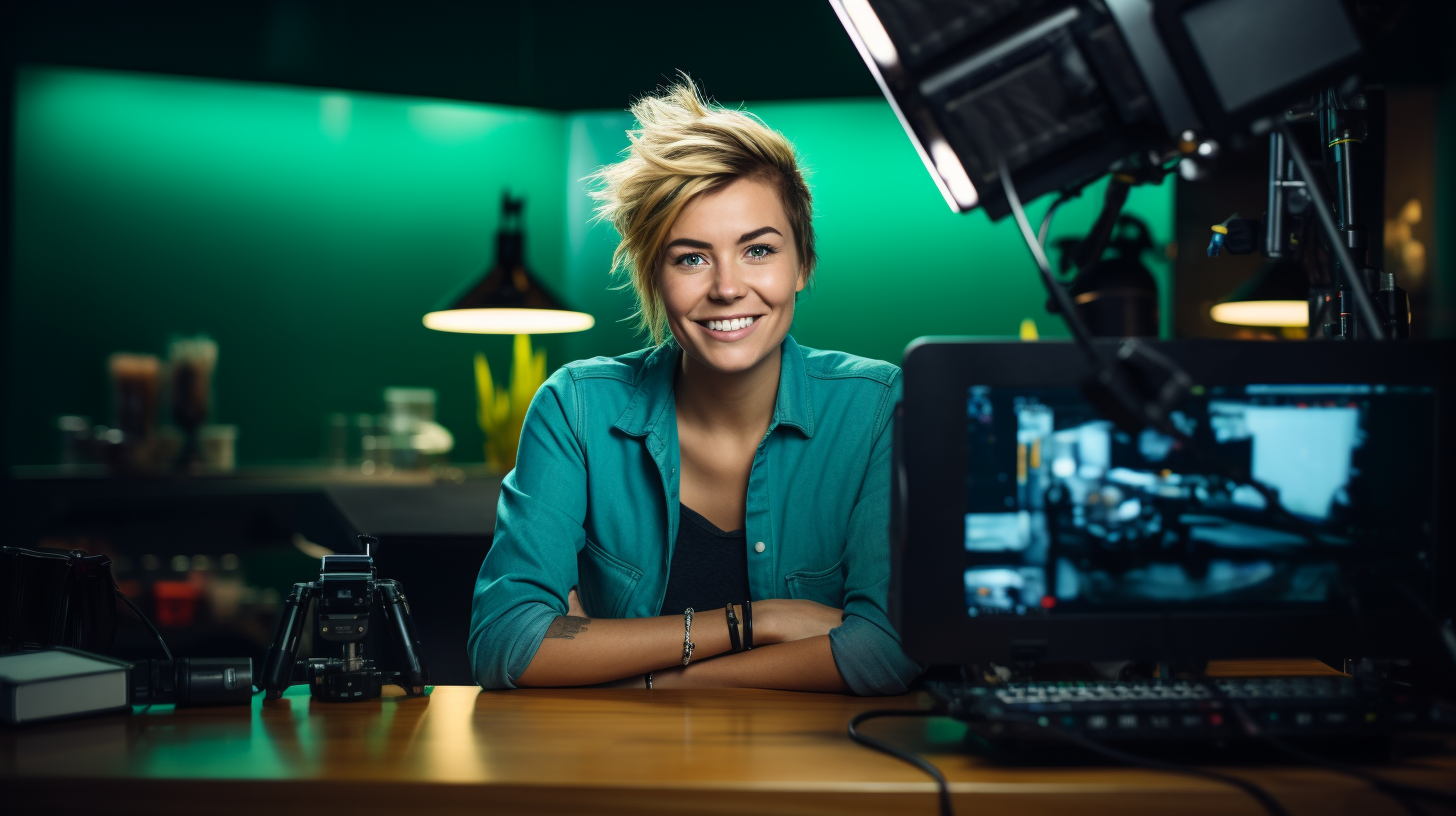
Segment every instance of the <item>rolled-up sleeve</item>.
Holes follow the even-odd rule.
[[[863,483],[851,514],[845,550],[845,595],[843,624],[830,632],[832,654],[842,677],[853,692],[860,695],[888,695],[904,693],[921,670],[901,649],[899,636],[891,624],[887,613],[891,557],[889,539],[892,426],[894,406],[899,401],[902,387],[898,373],[882,399],[877,415],[876,439]]]
[[[577,556],[585,542],[586,484],[585,452],[573,427],[580,418],[575,383],[567,368],[556,371],[536,393],[523,424],[515,467],[504,479],[498,504],[494,539],[479,572],[474,589],[468,650],[476,681],[485,689],[511,689],[530,664],[552,620],[567,613],[567,594],[577,581]]]

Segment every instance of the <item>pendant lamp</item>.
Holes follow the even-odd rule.
[[[524,238],[521,226],[521,214],[525,199],[511,197],[508,192],[503,194],[501,225],[497,233],[496,261],[483,277],[448,297],[434,310],[423,317],[426,328],[442,331],[489,334],[541,334],[583,331],[594,326],[594,318],[589,314],[568,309],[531,274],[524,264]]]
[[[1309,323],[1309,286],[1307,274],[1302,264],[1290,259],[1278,259],[1266,264],[1226,299],[1211,308],[1211,318],[1217,322],[1234,325],[1265,327],[1307,327]]]

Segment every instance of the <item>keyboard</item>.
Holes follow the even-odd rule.
[[[1263,734],[1282,737],[1382,734],[1442,726],[1442,712],[1425,700],[1399,688],[1375,687],[1348,677],[1315,677],[1221,678],[1203,682],[1175,681],[1065,681],[1008,683],[989,685],[935,681],[926,684],[940,711],[973,724],[984,734],[1025,739],[1054,738],[1052,732],[1036,733],[1043,728],[1054,728],[1101,740],[1198,739],[1237,737],[1250,734],[1235,709],[1236,703]]]

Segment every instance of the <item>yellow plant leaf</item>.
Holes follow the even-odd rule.
[[[488,464],[503,472],[513,467],[522,427],[529,405],[546,378],[546,356],[544,350],[532,351],[529,335],[515,335],[513,342],[513,359],[508,389],[495,387],[488,363],[483,354],[477,352],[475,362],[477,385],[480,401],[479,423],[487,438],[485,447]]]
[[[494,408],[495,387],[488,361],[483,353],[477,352],[474,357],[474,366],[479,407],[478,418],[483,429],[489,422]]]

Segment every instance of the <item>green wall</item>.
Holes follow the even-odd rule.
[[[527,194],[528,257],[548,283],[559,286],[563,262],[563,115],[543,111],[280,86],[71,69],[33,69],[22,72],[17,89],[11,446],[15,463],[50,463],[56,456],[55,415],[74,412],[111,422],[105,359],[114,350],[162,352],[171,333],[207,332],[219,342],[215,417],[240,426],[239,458],[255,462],[319,457],[323,419],[329,411],[382,411],[381,389],[390,385],[425,385],[440,390],[439,419],[456,434],[461,460],[480,461],[482,437],[475,423],[471,355],[486,347],[501,372],[507,366],[509,338],[445,334],[424,329],[420,316],[492,260],[501,188]]]
[[[385,385],[426,385],[440,392],[439,418],[457,436],[457,462],[481,459],[469,357],[483,348],[504,377],[509,338],[440,334],[421,327],[420,316],[490,261],[501,188],[527,196],[528,263],[574,307],[592,312],[599,322],[588,332],[543,339],[551,367],[576,357],[621,353],[641,346],[625,319],[632,301],[606,274],[616,233],[594,222],[583,177],[626,147],[624,112],[556,112],[290,87],[69,69],[35,68],[22,72],[17,94],[11,443],[15,463],[50,463],[56,456],[55,415],[76,412],[110,420],[105,358],[112,350],[161,351],[171,333],[206,331],[220,342],[216,420],[240,424],[239,458],[246,463],[316,458],[323,418],[330,411],[378,411]],[[747,104],[796,143],[812,175],[821,261],[814,289],[802,300],[794,332],[802,343],[896,361],[906,343],[923,334],[1014,335],[1023,317],[1033,317],[1044,336],[1064,335],[1060,322],[1043,312],[1044,295],[1013,222],[950,213],[887,105],[881,99]],[[1172,233],[1172,184],[1134,190],[1128,209],[1148,222],[1160,247]],[[1052,238],[1088,227],[1101,197],[1099,185],[1062,209]],[[1161,283],[1169,279],[1166,261],[1146,257]],[[1038,223],[1045,199],[1029,208]]]

